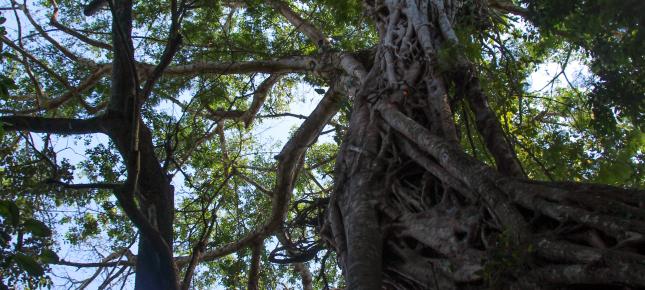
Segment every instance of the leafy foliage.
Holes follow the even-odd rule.
[[[584,1],[580,0],[563,3],[559,1],[521,1],[528,6],[531,20],[541,29],[547,38],[555,38],[555,42],[566,40],[584,49],[591,58],[590,68],[598,78],[589,97],[595,116],[607,122],[599,122],[595,125],[605,133],[611,132],[616,124],[610,120],[615,117],[619,121],[623,118],[629,118],[636,123],[643,124],[645,108],[645,74],[642,69],[645,65],[645,56],[641,53],[645,43],[645,32],[641,29],[645,23],[645,18],[641,12],[645,7],[645,3],[637,0],[616,2],[602,0]],[[641,126],[640,131],[645,131]]]
[[[0,200],[0,272],[3,278],[3,285],[13,286],[18,284],[27,285],[31,288],[51,285],[50,279],[45,276],[45,270],[49,268],[47,263],[54,263],[58,261],[58,257],[55,252],[50,249],[52,244],[51,237],[52,233],[51,229],[42,222],[36,219],[21,217],[21,211],[14,201],[7,200]]]
[[[454,60],[464,56],[476,64],[484,89],[528,176],[537,180],[582,181],[645,188],[645,74],[643,1],[580,0],[576,1],[521,1],[529,21],[492,13],[490,19],[477,19],[480,0],[465,6],[457,22],[458,45],[439,48],[437,63],[445,73],[457,69]],[[174,249],[177,256],[190,256],[203,235],[207,237],[209,250],[241,238],[268,220],[277,168],[276,155],[299,123],[292,120],[307,116],[308,104],[318,102],[328,85],[318,73],[287,73],[273,86],[252,125],[216,116],[218,111],[245,111],[253,106],[253,95],[269,73],[254,72],[163,76],[142,108],[143,122],[151,128],[155,154],[175,188]],[[0,125],[0,276],[5,284],[32,287],[53,285],[47,275],[68,271],[59,264],[64,253],[87,251],[95,261],[134,247],[138,233],[109,188],[69,188],[70,183],[117,184],[125,182],[126,166],[115,145],[101,135],[74,137],[6,131]],[[378,43],[376,30],[364,14],[359,0],[288,1],[288,6],[330,37],[331,48],[319,48],[264,1],[197,1],[185,15],[182,31],[183,45],[170,65],[244,62],[323,54],[330,52],[352,52],[371,61],[370,49]],[[2,114],[65,118],[87,118],[103,114],[112,89],[110,76],[103,75],[88,88],[77,89],[99,69],[73,60],[35,30],[23,14],[9,24],[0,16],[0,34],[16,47],[1,43],[0,106]],[[309,150],[298,178],[284,226],[288,238],[295,243],[325,248],[318,236],[325,206],[333,187],[334,161],[351,116],[351,99],[345,99],[339,113]],[[139,64],[156,64],[163,52],[169,26],[168,1],[134,1],[134,53]],[[246,288],[251,258],[250,248],[197,266],[194,286],[203,290],[215,284],[231,289]],[[58,0],[58,21],[95,41],[110,45],[111,14],[107,8],[92,17],[83,17],[80,1]],[[495,164],[474,126],[475,117],[467,112],[461,91],[449,91],[451,102],[465,110],[453,112],[466,152],[491,165]],[[269,263],[272,252],[284,245],[275,238],[266,240],[259,288],[268,289],[297,285],[299,276],[291,266]],[[344,285],[333,252],[326,248],[310,256],[305,265],[314,275],[314,288]],[[114,56],[110,50],[90,45],[71,35],[54,29],[49,35],[76,56],[101,64],[109,64]],[[556,63],[563,72],[568,65],[589,70],[564,82],[561,72],[542,91],[531,87],[533,75],[545,65]],[[511,268],[524,262],[523,249],[512,249],[510,257],[501,244],[496,266]],[[37,22],[46,27],[54,9],[48,1],[28,4]],[[72,91],[73,96],[48,109],[44,106]],[[115,271],[122,283],[133,282],[128,273]],[[488,269],[491,282],[505,269]],[[125,252],[112,260],[127,258]]]

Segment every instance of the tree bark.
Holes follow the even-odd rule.
[[[112,30],[114,57],[112,72],[111,95],[106,115],[108,119],[107,131],[125,161],[128,175],[126,185],[115,193],[120,203],[126,213],[140,231],[136,269],[135,289],[177,289],[177,271],[173,255],[174,189],[155,156],[151,133],[141,118],[140,113],[141,99],[131,35],[132,27],[132,1],[116,1],[111,7],[113,17]]]
[[[349,127],[337,159],[335,186],[327,212],[328,230],[325,239],[335,249],[349,289],[578,289],[592,285],[611,289],[644,288],[642,263],[645,228],[645,192],[641,191],[573,183],[548,183],[526,180],[520,164],[482,90],[475,66],[462,54],[453,60],[455,65],[447,70],[440,64],[439,52],[459,44],[454,30],[464,7],[478,5],[483,20],[489,10],[483,1],[392,0],[388,1],[364,1],[364,6],[376,25],[380,40],[371,70],[361,81],[362,85],[355,98]],[[496,162],[496,170],[467,154],[459,144],[449,91],[464,95],[476,118],[478,130]]]

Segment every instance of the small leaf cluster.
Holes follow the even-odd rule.
[[[59,259],[56,253],[50,249],[52,230],[41,221],[30,217],[21,215],[21,211],[14,201],[8,200],[0,200],[0,272],[3,280],[1,282],[10,285],[25,285],[32,289],[36,287],[49,285],[50,281],[45,275],[47,264],[57,262]]]

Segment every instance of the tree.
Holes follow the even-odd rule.
[[[27,251],[3,242],[3,283],[52,284],[43,275],[52,265],[94,269],[84,280],[67,279],[75,287],[125,285],[133,272],[135,289],[189,289],[218,283],[227,287],[274,288],[298,275],[304,289],[328,287],[333,284],[350,289],[542,289],[575,289],[592,286],[621,289],[645,287],[643,259],[644,199],[643,183],[645,136],[643,132],[643,19],[639,1],[526,1],[433,0],[349,1],[167,1],[153,3],[125,1],[92,1],[87,5],[66,1],[32,4],[11,1],[4,10],[14,14],[3,43],[2,93],[3,203],[1,209],[4,241],[22,241],[25,231],[35,238]],[[304,120],[276,155],[252,134],[261,121],[279,116]],[[323,96],[309,116],[286,111],[296,84],[305,82]],[[78,248],[101,240],[95,263],[60,258],[52,252],[65,240]],[[530,91],[528,77],[540,64],[559,61],[561,70],[549,83],[552,92]],[[87,148],[83,161],[67,160],[56,149],[57,136],[73,136]],[[586,80],[570,80],[565,68],[575,60],[591,68]],[[333,142],[319,140],[324,134],[333,134]],[[98,145],[91,135],[107,136]],[[74,208],[70,215],[56,210]],[[29,218],[21,223],[16,212]],[[567,86],[554,85],[562,77]]]

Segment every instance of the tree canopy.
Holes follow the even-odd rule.
[[[208,289],[219,286],[229,289],[321,289],[325,288],[376,289],[382,284],[393,289],[470,289],[531,286],[540,277],[555,286],[596,284],[645,288],[643,258],[645,227],[645,23],[645,1],[469,0],[359,0],[103,1],[5,1],[0,3],[0,158],[0,276],[3,288],[48,286],[74,288]],[[431,268],[443,271],[439,278],[418,273]],[[372,266],[378,268],[377,286],[364,284],[373,277]],[[414,250],[425,258],[424,266],[412,260]]]

